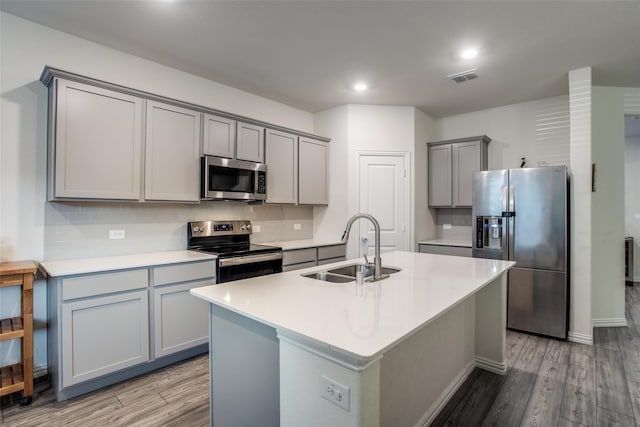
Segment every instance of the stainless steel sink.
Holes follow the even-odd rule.
[[[333,283],[344,283],[351,282],[355,280],[355,276],[353,277],[346,276],[335,274],[330,273],[325,271],[311,273],[307,274],[304,274],[303,277],[306,277]]]
[[[334,283],[345,283],[352,282],[356,280],[357,273],[362,272],[363,280],[370,281],[374,273],[374,267],[361,263],[356,263],[336,268],[330,270],[304,274],[301,276]],[[381,273],[384,278],[391,274],[399,272],[400,268],[388,267],[381,267]]]
[[[368,266],[359,262],[358,264],[354,264],[348,265],[330,270],[328,270],[328,273],[337,274],[341,275],[348,276],[355,278],[358,272],[362,272],[364,278],[372,276],[374,272],[373,266]],[[387,275],[397,273],[401,269],[390,267],[384,267],[384,265],[381,269],[381,275]]]

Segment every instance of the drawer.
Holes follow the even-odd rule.
[[[309,248],[305,249],[288,250],[283,252],[283,266],[294,264],[310,262],[314,262],[315,266],[316,256],[316,248]]]
[[[310,262],[295,264],[284,266],[283,267],[283,272],[297,270],[316,266],[316,262],[314,262],[316,261]]]
[[[341,244],[339,245],[326,246],[318,247],[318,260],[328,259],[332,258],[345,257],[346,253],[346,245]]]
[[[419,244],[419,253],[427,253],[445,255],[459,256],[472,257],[472,250],[470,247],[452,246],[435,245],[431,245]]]
[[[154,286],[158,286],[171,283],[176,283],[208,278],[215,277],[216,265],[214,260],[200,262],[175,264],[166,266],[156,267],[153,268],[153,282]]]
[[[62,299],[67,300],[99,295],[126,291],[148,287],[148,269],[138,269],[109,273],[104,273],[74,277],[62,279]]]
[[[331,258],[323,259],[319,259],[318,261],[318,265],[323,265],[338,262],[347,260],[346,259],[345,255],[340,257]]]

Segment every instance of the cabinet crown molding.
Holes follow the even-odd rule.
[[[85,76],[50,66],[46,65],[41,75],[40,80],[45,86],[49,87],[55,78],[65,79],[86,84],[135,96],[149,100],[161,102],[173,105],[179,107],[194,110],[203,113],[211,114],[228,118],[246,123],[291,133],[300,136],[314,138],[326,142],[330,142],[330,138],[312,134],[247,117],[211,108],[162,96],[90,77]]]
[[[453,139],[428,142],[427,141],[427,145],[436,145],[456,143],[475,141],[481,141],[485,143],[489,143],[492,139],[486,135],[478,135],[480,136],[475,136]]]

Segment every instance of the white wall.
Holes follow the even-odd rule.
[[[415,241],[413,250],[418,251],[417,242],[437,237],[436,236],[436,209],[428,209],[428,171],[427,142],[434,140],[435,126],[435,120],[420,110],[415,109],[415,135],[414,176],[413,180],[415,183]]]
[[[635,136],[630,136],[625,139],[624,159],[625,181],[625,237],[634,237],[634,281],[640,282],[640,192],[638,188],[638,183],[640,183],[640,135]]]
[[[442,140],[466,137],[485,134],[492,139],[488,147],[488,166],[490,170],[520,167],[522,157],[526,157],[526,166],[533,167],[551,165],[569,165],[569,100],[567,96],[559,96],[523,103],[510,105],[438,119],[436,123],[436,140]]]
[[[433,221],[420,213],[421,207],[416,204],[414,195],[421,191],[426,193],[426,180],[417,184],[415,172],[417,161],[420,168],[425,167],[426,157],[416,160],[416,147],[425,142],[433,127],[433,119],[413,107],[399,106],[348,105],[316,114],[316,132],[331,138],[331,190],[329,207],[314,207],[314,228],[318,237],[341,236],[347,221],[350,216],[356,213],[357,193],[357,152],[370,151],[397,152],[408,153],[411,161],[409,214],[410,218],[408,228],[410,246],[407,250],[415,250],[414,215],[421,220],[420,228],[421,232],[433,226]],[[347,249],[348,257],[356,257],[355,234],[352,234]]]
[[[88,203],[58,204],[45,202],[47,89],[39,80],[44,67],[48,65],[114,83],[308,132],[313,132],[313,114],[115,50],[26,21],[6,13],[0,13],[0,90],[1,94],[0,201],[0,261],[26,259],[43,260],[48,253],[55,258],[90,256],[185,248],[186,234],[185,222],[192,219],[221,219],[219,215],[252,215],[264,222],[266,234],[292,239],[287,226],[293,221],[304,221],[300,238],[310,237],[312,232],[311,208],[269,208],[253,210],[244,205],[175,206],[171,208],[120,204],[107,207]],[[45,285],[41,280],[36,283],[34,294],[35,350],[34,362],[37,371],[46,365],[46,324]],[[19,300],[15,291],[2,289],[0,293],[0,318],[19,313]],[[0,343],[0,366],[17,360],[19,341]],[[130,238],[115,245],[108,240],[103,227],[110,226],[126,229]],[[166,233],[166,238],[158,244],[157,233]],[[91,247],[91,252],[81,249]],[[273,230],[281,226],[287,229]]]
[[[313,208],[314,236],[319,239],[335,240],[341,237],[349,215],[348,206],[348,143],[348,107],[346,105],[315,114],[315,128],[317,133],[332,138],[329,147],[329,177],[329,206],[317,206]]]

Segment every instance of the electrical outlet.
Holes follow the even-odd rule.
[[[450,224],[443,224],[443,229],[450,230],[448,229],[452,229],[452,225]]]
[[[253,225],[252,228],[252,232],[255,233],[259,233],[261,230],[261,226],[259,225]]]
[[[329,378],[321,374],[322,392],[322,397],[339,406],[349,412],[350,408],[350,390],[347,386],[340,384]]]
[[[121,229],[119,230],[109,230],[109,239],[125,239],[125,230]]]
[[[301,230],[301,224],[297,223],[296,223],[294,224],[293,225],[293,229],[296,230]]]

